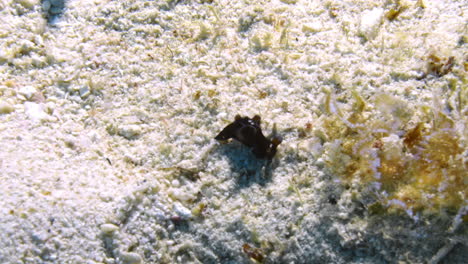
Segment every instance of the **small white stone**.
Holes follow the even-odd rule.
[[[176,179],[174,179],[171,183],[172,186],[175,187],[179,187],[180,186],[180,182]]]
[[[121,254],[122,263],[127,264],[138,264],[142,262],[142,259],[140,255],[136,253],[132,252],[125,252]]]
[[[180,201],[188,201],[194,199],[194,195],[193,194],[183,190],[179,188],[169,188],[169,190],[168,190],[172,197]]]
[[[90,91],[88,86],[82,86],[81,88],[80,86],[79,93],[80,93],[80,97],[84,99],[85,98],[89,96],[90,95]]]
[[[142,133],[142,130],[140,126],[136,125],[127,125],[119,127],[118,132],[119,135],[129,140],[138,138]]]
[[[190,219],[192,216],[192,215],[191,211],[179,203],[177,202],[173,204],[173,211],[180,217],[184,220]]]
[[[317,21],[318,22],[308,23],[304,24],[302,28],[302,32],[307,33],[314,33],[322,31],[324,29],[322,29],[323,27],[321,23]]]
[[[217,115],[217,119],[222,119],[227,117],[227,113],[225,112],[221,112]]]
[[[32,234],[31,237],[34,242],[43,243],[49,238],[48,235],[44,232],[36,232]]]
[[[25,105],[25,112],[27,115],[31,120],[40,121],[47,120],[48,118],[48,116],[44,110],[44,108],[43,104],[39,104],[32,102],[25,102],[24,107]]]
[[[39,0],[17,0],[17,2],[21,4],[23,6],[29,9],[31,9],[35,6],[39,4]]]
[[[35,88],[31,86],[23,86],[25,87],[21,87],[18,92],[22,95],[28,100],[30,100],[34,95],[37,91],[36,88]]]
[[[321,158],[318,158],[316,161],[316,165],[320,167],[324,166],[325,165],[325,161]]]
[[[370,40],[376,37],[377,34],[382,21],[383,16],[385,11],[381,8],[374,8],[376,9],[368,10],[364,11],[361,17],[360,21],[359,30],[359,34],[366,38],[366,39]]]
[[[106,234],[110,234],[120,229],[119,228],[119,227],[113,224],[103,224],[102,226],[101,224],[101,228],[100,226],[102,232]]]

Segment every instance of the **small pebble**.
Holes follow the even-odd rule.
[[[126,125],[118,128],[118,134],[123,137],[130,140],[138,138],[142,133],[142,130],[140,126],[136,125]]]
[[[221,112],[215,117],[218,119],[222,119],[227,117],[227,113],[225,112]]]
[[[375,38],[378,32],[379,28],[381,24],[384,13],[384,10],[381,8],[374,8],[376,9],[366,11],[362,14],[359,27],[359,33],[368,40]]]
[[[32,234],[31,237],[32,240],[37,243],[43,243],[49,238],[47,234],[48,233],[42,232],[36,232]]]
[[[31,86],[25,86],[21,88],[20,88],[18,92],[22,95],[28,100],[30,100],[34,95],[37,91],[36,88],[35,88]]]
[[[120,229],[119,228],[119,227],[113,224],[104,224],[100,226],[102,232],[106,234],[110,234]]]
[[[39,104],[32,102],[25,102],[24,107],[25,105],[25,112],[30,119],[33,120],[38,121],[42,121],[48,119],[48,116],[44,110],[43,104]]]
[[[8,114],[14,111],[14,107],[10,104],[4,101],[0,101],[0,114]]]
[[[84,99],[90,95],[90,91],[88,86],[82,86],[82,88],[81,86],[79,90],[80,96],[83,100]]]
[[[189,193],[188,192],[183,190],[179,188],[169,188],[169,192],[171,195],[173,197],[180,201],[187,201],[193,199],[193,194]]]
[[[18,3],[25,7],[29,9],[31,9],[35,6],[39,4],[39,0],[17,0]]]
[[[325,165],[325,161],[321,158],[318,158],[315,163],[316,165],[317,166],[321,168],[322,167]]]
[[[191,219],[192,215],[191,211],[179,203],[177,202],[173,204],[173,211],[183,220]]]
[[[302,26],[302,32],[307,33],[314,33],[322,31],[323,26],[322,25],[320,22],[315,22],[311,23],[307,23]]]
[[[172,186],[175,187],[179,187],[180,186],[180,182],[178,180],[174,179],[171,183]]]
[[[121,254],[122,263],[127,264],[138,264],[142,262],[142,259],[140,255],[136,253],[132,252],[125,252]]]

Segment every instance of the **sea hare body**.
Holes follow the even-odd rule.
[[[242,117],[236,114],[235,121],[224,128],[215,138],[217,140],[224,141],[232,138],[242,143],[246,146],[252,149],[253,154],[258,158],[263,159],[267,159],[271,160],[274,156],[277,150],[277,146],[281,143],[281,137],[273,137],[271,140],[265,137],[263,134],[260,126],[261,120],[260,116],[256,115],[252,118],[246,117]]]

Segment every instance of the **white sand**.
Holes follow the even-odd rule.
[[[465,86],[459,75],[450,73],[440,78],[432,76],[417,80],[426,70],[427,55],[455,56],[455,70],[462,72],[468,56],[467,40],[468,3],[464,1],[399,1],[408,8],[391,21],[384,17],[395,5],[388,1],[320,1],[306,0],[240,1],[218,0],[211,1],[69,0],[61,18],[51,25],[46,22],[39,0],[1,0],[0,5],[0,201],[0,263],[251,263],[241,246],[245,243],[262,248],[267,263],[406,263],[446,260],[447,264],[467,260],[466,225],[453,234],[448,232],[452,220],[448,217],[418,221],[402,216],[369,217],[361,202],[355,200],[324,167],[320,140],[313,136],[301,138],[298,133],[308,124],[321,118],[324,89],[339,94],[344,108],[353,89],[367,99],[378,93],[391,94],[411,105],[426,104],[432,107],[434,95],[440,95],[442,104],[451,105],[454,96],[441,92],[454,80]],[[250,116],[261,114],[266,134],[271,133],[274,123],[284,139],[270,172],[241,144],[218,145],[212,138],[238,114]],[[206,205],[200,216],[195,212]]]

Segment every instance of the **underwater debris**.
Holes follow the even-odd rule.
[[[400,14],[404,11],[404,8],[400,7],[397,9],[390,9],[385,15],[386,18],[390,21],[392,21],[396,19],[399,15]]]
[[[455,61],[453,56],[451,56],[447,58],[441,58],[433,54],[432,53],[429,57],[429,59],[428,68],[429,72],[433,73],[438,76],[442,76],[445,75],[450,72],[453,67]]]
[[[253,154],[258,158],[263,159],[267,159],[271,160],[276,153],[277,147],[282,141],[281,137],[275,136],[270,140],[263,135],[260,125],[261,119],[260,115],[256,115],[252,118],[246,117],[242,117],[236,114],[235,121],[224,128],[215,138],[216,140],[220,141],[224,141],[232,138],[242,143],[246,146],[252,149]]]
[[[451,72],[453,67],[455,63],[455,57],[451,56],[447,58],[445,57],[440,57],[433,53],[428,56],[427,68],[425,74],[421,77],[423,78],[430,74],[431,74],[437,77],[441,77]]]
[[[244,253],[252,260],[256,262],[257,263],[263,263],[265,257],[261,249],[254,247],[253,247],[248,244],[243,244],[242,248]]]
[[[404,137],[403,143],[410,149],[417,143],[422,139],[422,135],[423,123],[418,123],[415,127],[406,133]]]
[[[409,8],[409,7],[408,3],[404,1],[396,0],[394,3],[392,8],[386,12],[385,16],[389,21],[393,21],[394,20],[403,12]]]
[[[345,114],[338,107],[330,93],[324,96],[324,106],[328,114],[316,128],[316,135],[321,135],[325,143],[324,160],[331,172],[347,182],[358,182],[363,186],[373,186],[378,202],[369,207],[371,213],[389,212],[402,210],[414,218],[419,213],[455,212],[468,203],[468,186],[467,175],[468,163],[466,159],[466,141],[456,124],[456,117],[450,117],[439,111],[424,111],[424,107],[413,109],[396,98],[386,95],[384,100],[376,98],[374,102],[366,103],[367,107],[356,107],[363,104],[362,98],[354,96],[354,106],[350,107],[351,113]],[[408,126],[408,119],[418,115],[419,122],[412,126]]]

